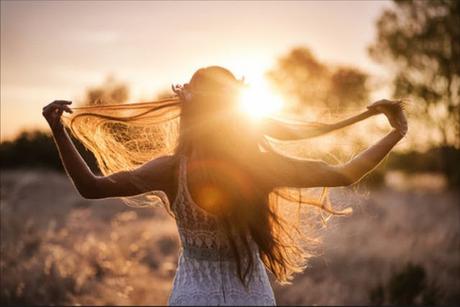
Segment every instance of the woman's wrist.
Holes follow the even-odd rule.
[[[52,132],[54,136],[59,136],[64,135],[65,131],[65,129],[63,125],[61,124],[63,123],[59,123],[59,124],[52,127],[51,128]]]
[[[406,132],[406,131],[400,129],[396,129],[396,128],[394,129],[389,133],[399,138],[400,139],[401,139],[405,136]]]

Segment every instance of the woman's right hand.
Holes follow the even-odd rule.
[[[73,113],[73,112],[69,107],[69,106],[72,102],[71,101],[59,100],[55,100],[43,108],[42,113],[42,114],[47,121],[50,127],[53,131],[55,131],[62,128],[63,126],[61,122],[61,117],[64,111],[69,113]]]
[[[377,101],[367,107],[371,111],[378,113],[383,113],[387,118],[391,126],[403,136],[407,133],[408,127],[407,121],[406,117],[404,113],[404,106],[403,102],[399,100],[397,101],[384,99]]]

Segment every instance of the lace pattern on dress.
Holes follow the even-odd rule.
[[[187,188],[186,157],[181,157],[180,161],[178,187],[177,196],[171,208],[175,216],[182,246],[172,292],[169,298],[169,305],[276,305],[273,292],[264,266],[260,258],[255,242],[250,242],[252,256],[255,261],[254,268],[248,282],[247,288],[242,284],[237,274],[236,262],[230,249],[230,244],[223,231],[219,226],[217,217],[201,208],[193,201]]]

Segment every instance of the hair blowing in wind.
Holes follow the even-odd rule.
[[[330,167],[321,162],[296,159],[284,155],[278,144],[274,149],[273,143],[280,139],[293,141],[320,136],[334,130],[343,128],[380,112],[390,113],[401,108],[400,102],[380,101],[362,113],[334,124],[310,123],[299,123],[293,124],[270,118],[255,122],[242,115],[238,106],[239,93],[244,85],[242,81],[236,79],[230,71],[218,66],[212,66],[198,70],[186,85],[173,87],[177,97],[153,102],[117,105],[103,105],[75,108],[72,114],[63,117],[65,127],[95,155],[101,172],[106,176],[117,173],[132,171],[149,161],[166,157],[187,157],[187,178],[193,201],[202,209],[219,220],[218,225],[226,235],[233,256],[236,260],[238,278],[246,285],[254,267],[254,259],[251,255],[251,241],[255,242],[263,264],[282,283],[289,282],[295,272],[300,272],[305,268],[308,259],[314,252],[319,240],[314,231],[315,222],[300,213],[300,206],[310,205],[330,215],[346,215],[352,213],[350,208],[340,211],[333,209],[329,201],[326,188],[319,199],[309,199],[302,197],[301,188],[313,178],[331,177],[335,179],[324,179],[309,185],[321,187],[347,185],[359,179],[380,161],[386,153],[370,152],[358,162],[348,164],[342,169]],[[146,192],[137,196],[124,198],[130,206],[163,205],[173,216],[172,201],[161,190],[150,191],[144,186],[148,184],[143,178],[131,175],[131,184]],[[308,173],[296,175],[299,164],[308,169]],[[285,203],[297,204],[297,210],[293,210],[294,206]],[[270,163],[264,163],[268,156]],[[281,182],[274,186],[273,182]]]

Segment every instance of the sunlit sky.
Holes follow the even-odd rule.
[[[277,58],[287,53],[292,47],[303,46],[311,48],[320,60],[334,64],[350,64],[361,68],[376,76],[383,75],[384,70],[369,59],[366,48],[375,38],[375,21],[385,7],[392,6],[388,1],[361,1],[233,2],[229,1],[219,2],[101,1],[76,2],[70,1],[1,1],[1,139],[12,137],[21,129],[47,126],[41,115],[41,107],[56,98],[77,101],[82,98],[87,88],[101,84],[110,73],[117,79],[128,84],[131,91],[131,101],[146,100],[153,98],[157,92],[169,87],[171,83],[186,83],[195,70],[203,66],[220,65],[229,68],[238,77],[245,76],[249,82],[274,65]]]

